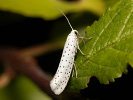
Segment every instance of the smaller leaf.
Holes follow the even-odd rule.
[[[90,11],[94,13],[99,16],[102,15],[105,10],[105,5],[104,7],[105,3],[101,0],[79,0],[74,2],[70,2],[54,0],[0,0],[0,9],[4,11],[10,11],[16,13],[21,14],[25,16],[34,17],[38,17],[43,18],[47,20],[51,20],[56,18],[62,15],[56,8],[56,6],[60,8],[64,13],[73,12],[86,11]]]
[[[9,86],[5,88],[0,90],[0,100],[49,100],[53,99],[51,98],[39,89],[32,81],[27,78],[23,76],[18,76],[20,77],[16,77],[18,78],[16,79],[10,84],[9,85]]]

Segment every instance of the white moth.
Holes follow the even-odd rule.
[[[84,55],[82,51],[80,49],[78,44],[79,40],[80,39],[76,36],[79,34],[77,30],[73,30],[73,29],[68,19],[62,11],[58,8],[65,17],[67,20],[72,30],[70,34],[68,36],[66,40],[62,55],[59,65],[59,66],[54,77],[53,78],[50,82],[50,86],[53,92],[57,95],[60,95],[58,94],[62,93],[66,86],[70,77],[72,71],[72,69],[74,73],[73,65],[75,67],[76,77],[77,79],[77,74],[75,65],[74,60],[75,56],[77,52],[77,50],[78,48],[83,55]],[[83,39],[85,38],[83,37],[79,37],[82,39]],[[89,39],[90,38],[86,38],[84,39]],[[73,77],[73,72],[72,75]]]

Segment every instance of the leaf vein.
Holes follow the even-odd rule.
[[[99,35],[99,37],[97,37],[97,39],[95,41],[89,54],[90,55],[95,55],[97,52],[94,54],[93,54],[94,48],[96,45],[101,36],[105,29],[107,29],[107,28],[109,25],[119,12],[127,6],[130,4],[127,4],[127,5],[119,10],[118,11],[112,18],[109,22],[102,30]],[[129,17],[126,19],[130,19],[129,18],[131,14],[129,14]],[[122,32],[120,30],[119,36]],[[129,21],[127,20],[125,20],[125,22]],[[124,29],[125,25],[124,27],[123,25],[123,31]],[[131,12],[132,14],[132,11]]]
[[[111,48],[120,52],[133,54],[133,52],[129,52],[126,50],[127,51],[122,51],[118,49],[111,47]]]

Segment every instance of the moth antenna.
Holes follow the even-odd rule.
[[[64,16],[67,20],[67,21],[73,31],[73,28],[69,20],[63,12],[57,7],[56,7]]]

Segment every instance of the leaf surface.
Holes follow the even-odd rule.
[[[108,8],[108,9],[105,13],[98,21],[93,23],[91,27],[87,26],[86,33],[87,37],[94,37],[90,40],[85,40],[86,44],[86,49],[83,44],[84,43],[80,43],[80,47],[83,52],[87,54],[87,56],[83,56],[79,51],[76,57],[76,64],[78,76],[78,78],[72,77],[69,82],[67,89],[74,91],[78,91],[87,87],[90,77],[94,76],[97,77],[101,84],[109,84],[109,82],[114,82],[114,79],[122,76],[122,73],[127,73],[127,64],[133,65],[133,13],[132,15],[133,7],[133,0],[121,0],[111,8]]]

